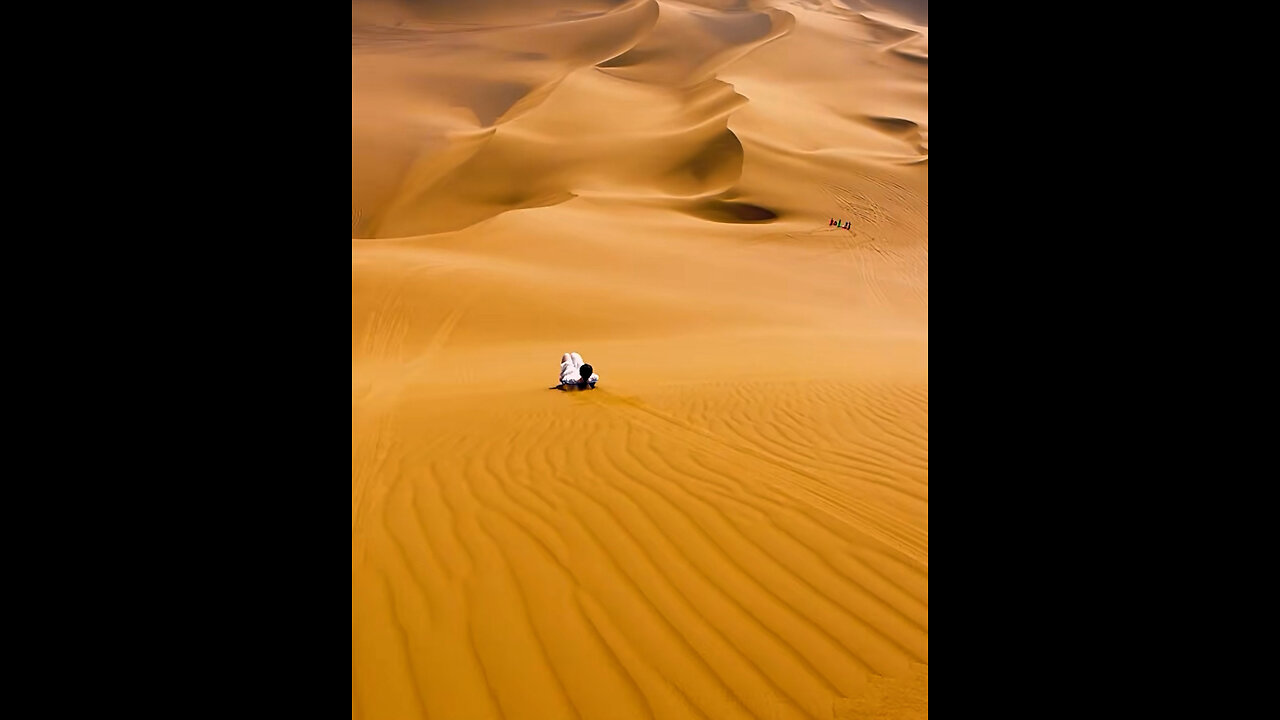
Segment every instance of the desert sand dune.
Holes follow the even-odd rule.
[[[818,0],[366,2],[355,0],[352,13],[352,718],[887,718],[928,716],[928,101],[927,4]],[[580,351],[602,377],[596,391],[549,391],[566,351]]]

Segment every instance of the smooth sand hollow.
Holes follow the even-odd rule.
[[[352,2],[352,717],[370,720],[500,718],[879,718],[928,716],[928,3],[599,0],[440,2]],[[593,392],[553,392],[563,352],[579,351],[602,378]]]

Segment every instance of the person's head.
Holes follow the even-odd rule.
[[[593,372],[592,365],[584,363],[579,369],[580,377],[579,384],[584,385],[588,383]]]

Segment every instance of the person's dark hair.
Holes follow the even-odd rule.
[[[588,384],[593,373],[593,369],[591,365],[585,363],[579,368],[580,376],[579,384],[582,385]]]

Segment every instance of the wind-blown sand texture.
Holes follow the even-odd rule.
[[[352,14],[352,717],[368,719],[890,718],[928,715],[928,4],[648,0],[355,2]],[[553,392],[563,352],[578,351],[602,378],[594,392]]]

